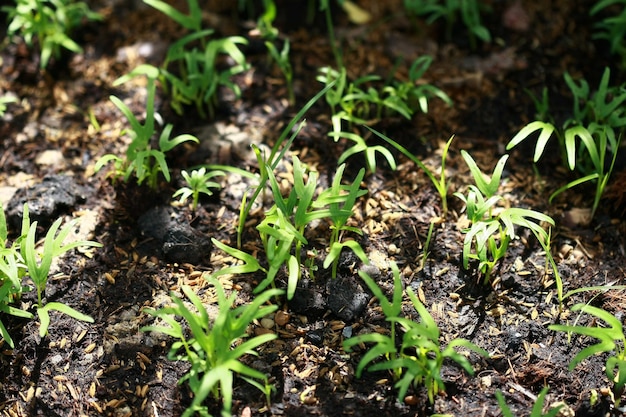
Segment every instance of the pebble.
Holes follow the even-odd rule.
[[[261,319],[261,326],[266,329],[271,329],[274,327],[275,323],[271,318],[265,318]]]
[[[282,310],[280,310],[276,312],[274,319],[276,323],[280,326],[284,326],[288,323],[290,319],[290,314]]]

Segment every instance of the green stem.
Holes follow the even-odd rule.
[[[334,30],[331,13],[331,8],[329,3],[325,10],[326,23],[328,30],[329,40],[331,44],[331,48],[335,57],[338,69],[343,69],[343,62],[341,53],[337,45]]]

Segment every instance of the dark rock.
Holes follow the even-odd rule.
[[[328,307],[337,317],[344,321],[349,322],[362,315],[370,299],[370,295],[366,293],[361,285],[352,275],[342,276],[341,275],[334,279],[329,280],[328,285]]]
[[[317,329],[309,331],[305,334],[305,340],[310,343],[318,347],[323,345],[324,337],[324,333],[323,329]]]
[[[77,183],[74,177],[62,175],[53,175],[44,178],[41,182],[33,186],[19,189],[8,203],[6,210],[7,223],[16,231],[21,230],[21,225],[23,214],[23,206],[27,202],[29,215],[31,222],[37,221],[40,226],[47,227],[53,223],[59,216],[78,203],[85,201],[85,196],[86,192],[85,188]]]
[[[138,220],[138,225],[141,232],[146,236],[154,238],[157,242],[157,246],[164,259],[170,262],[177,263],[201,264],[209,260],[212,247],[211,239],[206,235],[190,226],[188,223],[175,216],[172,209],[167,206],[157,206],[144,213]]]
[[[324,293],[324,288],[316,284],[308,278],[303,278],[300,281],[293,297],[289,302],[289,307],[294,313],[304,315],[314,320],[319,318],[327,311],[327,305]]]

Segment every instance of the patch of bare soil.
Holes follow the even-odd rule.
[[[460,25],[448,42],[443,29],[406,18],[401,2],[359,1],[374,17],[368,26],[352,25],[338,8],[335,22],[350,77],[372,74],[405,76],[409,63],[427,53],[435,59],[424,79],[451,95],[454,107],[433,99],[428,114],[417,114],[411,121],[389,118],[376,125],[435,169],[440,166],[443,143],[456,134],[447,163],[451,209],[446,219],[435,226],[430,246],[425,247],[430,222],[441,215],[441,201],[423,172],[395,152],[400,165],[396,171],[382,165],[362,182],[369,192],[358,202],[352,224],[364,232],[358,239],[373,264],[368,270],[390,297],[392,290],[391,260],[399,265],[404,286],[415,290],[440,327],[442,345],[460,336],[489,351],[489,358],[468,354],[476,373],[472,377],[451,361],[444,364],[442,375],[446,390],[430,405],[423,387],[410,392],[407,398],[399,402],[389,372],[354,374],[364,349],[346,354],[341,345],[346,337],[373,331],[387,333],[390,325],[357,273],[362,266],[357,258],[343,257],[335,281],[323,266],[329,226],[323,223],[307,232],[308,250],[317,269],[314,277],[304,276],[292,301],[283,300],[270,328],[279,338],[259,349],[259,358],[246,358],[250,365],[270,375],[275,388],[268,406],[261,393],[237,379],[233,412],[238,416],[425,416],[434,415],[501,416],[494,392],[502,390],[514,415],[527,415],[543,386],[551,387],[545,404],[566,403],[563,415],[591,416],[618,415],[608,394],[612,385],[604,371],[605,356],[595,356],[568,372],[570,359],[593,341],[548,330],[547,325],[577,319],[559,311],[553,276],[547,274],[540,246],[527,234],[513,242],[492,286],[481,286],[477,274],[462,268],[461,202],[450,194],[473,182],[459,151],[467,149],[482,167],[492,167],[519,128],[534,118],[534,106],[526,90],[538,94],[545,85],[558,118],[567,112],[571,98],[561,76],[566,70],[596,86],[605,66],[614,63],[605,46],[591,39],[590,1],[489,1],[492,11],[484,16],[495,41],[472,50]],[[167,305],[169,292],[188,284],[201,294],[208,288],[201,275],[229,265],[234,261],[210,245],[209,236],[235,247],[240,200],[248,184],[246,178],[230,175],[217,195],[203,200],[197,212],[171,202],[174,190],[183,185],[179,170],[203,163],[228,164],[252,171],[258,168],[249,144],[273,144],[291,118],[322,87],[315,79],[318,68],[334,62],[323,23],[304,26],[304,8],[280,1],[277,25],[291,40],[297,104],[289,107],[284,82],[278,70],[268,66],[263,46],[253,40],[245,52],[254,69],[236,79],[244,94],[239,100],[224,92],[215,120],[202,120],[193,110],[181,117],[172,111],[165,96],[158,96],[156,108],[166,122],[174,123],[176,132],[192,132],[201,139],[201,145],[187,145],[171,154],[172,184],[161,184],[158,194],[132,183],[112,185],[103,172],[93,175],[94,163],[105,153],[123,154],[128,143],[123,133],[128,124],[108,98],[112,94],[122,98],[138,116],[145,112],[145,89],[140,79],[114,88],[113,81],[144,61],[159,65],[167,46],[181,31],[159,12],[131,1],[93,7],[105,14],[104,22],[88,24],[77,36],[85,53],[53,62],[47,72],[38,71],[36,53],[9,43],[3,48],[0,92],[12,92],[20,98],[0,122],[0,181],[3,206],[20,195],[34,205],[33,187],[55,174],[67,175],[80,190],[69,204],[56,204],[47,219],[80,216],[102,248],[72,254],[63,259],[48,285],[46,301],[61,301],[94,318],[93,325],[53,314],[48,337],[40,338],[37,323],[1,315],[17,347],[0,346],[0,411],[3,416],[179,416],[192,400],[187,386],[177,384],[189,365],[166,359],[171,339],[138,330],[154,320],[143,309]],[[625,283],[624,166],[618,166],[605,201],[591,225],[583,226],[571,219],[576,209],[588,207],[593,190],[583,187],[567,192],[549,206],[548,195],[571,178],[556,159],[531,167],[532,146],[528,145],[512,152],[501,189],[510,205],[546,212],[557,221],[552,243],[566,291],[585,286]],[[345,143],[329,139],[329,109],[319,101],[307,115],[307,123],[285,157],[295,154],[319,171],[322,184],[331,182]],[[578,293],[565,303],[589,302],[622,318],[625,299],[621,291]],[[246,34],[249,24],[230,8],[206,15],[222,35]],[[239,291],[239,304],[249,302],[260,275],[219,277],[226,288]],[[254,227],[271,201],[262,201],[253,211],[244,238],[244,251],[259,253],[263,248]],[[350,159],[346,176],[354,176],[365,161],[357,157]],[[177,231],[167,235],[158,231],[164,215]],[[199,252],[189,253],[188,240],[204,242]],[[417,313],[408,303],[403,312],[418,321]],[[218,416],[221,403],[210,403],[211,412]],[[276,285],[286,286],[286,275],[281,271]],[[616,67],[611,81],[625,81]],[[599,401],[591,405],[592,389],[600,393]],[[578,323],[591,324],[584,314]],[[36,300],[24,298],[25,308]],[[257,325],[251,332],[268,331]]]

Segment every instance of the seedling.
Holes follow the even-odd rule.
[[[470,37],[470,43],[473,50],[476,45],[476,37],[485,42],[491,42],[491,38],[490,33],[486,27],[481,24],[480,13],[480,4],[478,0],[404,0],[405,9],[410,13],[419,16],[425,16],[427,24],[431,24],[440,19],[446,20],[446,34],[448,39],[452,39],[452,30],[460,15],[462,22],[468,30]]]
[[[187,7],[190,14],[187,15],[179,11],[164,1],[160,0],[143,0],[144,3],[160,11],[188,30],[196,32],[201,30],[202,20],[202,10],[197,1],[198,0],[187,0]]]
[[[600,0],[590,9],[590,15],[594,16],[599,14],[602,10],[620,5],[621,9],[621,13],[611,12],[606,14],[605,17],[594,25],[597,30],[591,37],[595,39],[602,39],[609,42],[611,52],[621,57],[621,63],[622,69],[626,64],[626,0]]]
[[[206,117],[207,110],[210,117],[213,118],[218,98],[218,90],[221,85],[234,92],[236,96],[240,96],[241,92],[237,84],[231,80],[233,76],[248,69],[245,57],[238,45],[247,45],[247,39],[237,36],[209,40],[210,36],[215,32],[211,29],[202,29],[202,9],[198,4],[197,0],[188,0],[189,15],[182,13],[162,0],[144,0],[144,2],[160,11],[191,32],[177,41],[170,45],[164,62],[160,70],[160,77],[164,89],[171,97],[171,106],[179,114],[183,114],[185,105],[194,105],[202,118]],[[227,69],[218,68],[218,63],[224,54],[236,63]],[[172,65],[176,71],[171,70]]]
[[[27,267],[27,272],[35,287],[37,295],[37,311],[40,321],[40,336],[44,337],[47,333],[50,322],[49,314],[50,310],[56,310],[78,320],[93,323],[93,319],[60,302],[52,302],[44,303],[44,297],[51,265],[54,258],[58,257],[75,248],[88,246],[101,247],[99,243],[91,241],[79,241],[66,244],[64,242],[69,234],[76,225],[76,221],[70,222],[59,230],[62,220],[58,218],[52,225],[45,236],[42,251],[37,251],[35,247],[35,238],[37,227],[36,221],[31,224],[20,247],[21,254]],[[26,204],[23,211],[23,230],[29,222],[28,209]]]
[[[434,97],[437,97],[449,106],[453,104],[449,96],[444,92],[431,84],[420,82],[420,80],[431,64],[433,59],[431,56],[426,55],[418,58],[413,62],[409,70],[409,79],[403,82],[395,81],[390,86],[386,86],[383,90],[387,93],[390,100],[394,100],[398,102],[397,106],[400,107],[401,103],[405,103],[412,111],[419,109],[423,114],[428,114],[428,101]]]
[[[460,151],[470,170],[477,185],[468,186],[467,196],[459,192],[453,194],[463,201],[467,217],[471,226],[464,230],[465,235],[463,247],[463,265],[465,269],[469,269],[469,263],[471,259],[479,260],[478,269],[484,276],[483,284],[491,283],[491,274],[495,267],[506,255],[510,241],[517,236],[515,226],[526,228],[533,232],[542,244],[549,239],[548,232],[540,225],[542,221],[554,226],[554,219],[544,214],[528,209],[512,207],[502,208],[495,206],[503,198],[496,194],[499,186],[501,177],[508,155],[504,155],[497,164],[491,178],[485,176],[480,170],[470,155],[465,151]]]
[[[578,334],[584,336],[589,336],[598,339],[598,343],[587,347],[580,351],[572,360],[569,365],[569,370],[571,371],[584,360],[596,354],[613,352],[613,355],[609,356],[606,361],[606,374],[610,381],[614,383],[613,391],[615,400],[615,409],[619,408],[620,401],[626,385],[626,351],[624,347],[626,342],[621,321],[614,316],[603,309],[586,304],[576,304],[571,309],[572,312],[580,311],[591,315],[600,320],[602,320],[610,327],[602,327],[598,326],[592,327],[551,324],[548,329]]]
[[[392,372],[398,391],[398,399],[402,400],[411,386],[415,387],[421,385],[426,387],[430,403],[432,404],[436,395],[444,390],[445,386],[441,376],[441,370],[444,360],[451,359],[461,366],[468,374],[473,375],[473,369],[467,358],[456,350],[460,346],[475,352],[482,356],[488,357],[488,352],[464,339],[454,339],[442,350],[440,343],[440,332],[434,320],[412,290],[408,288],[407,293],[411,302],[420,317],[420,322],[416,322],[408,318],[400,317],[402,292],[402,286],[397,266],[392,262],[392,269],[394,277],[394,288],[393,299],[390,303],[375,282],[364,272],[359,273],[370,289],[379,300],[384,313],[391,326],[390,336],[379,333],[372,333],[355,336],[344,341],[344,349],[349,353],[354,346],[366,343],[375,344],[360,360],[355,373],[359,378],[364,370],[375,371],[387,370]],[[396,346],[396,324],[403,330],[402,341],[399,350]],[[383,361],[370,365],[374,360],[383,357]]]
[[[46,68],[51,57],[60,58],[61,47],[75,53],[81,53],[82,49],[70,36],[72,31],[86,20],[101,20],[103,16],[90,10],[86,3],[67,0],[17,0],[15,6],[2,6],[2,11],[7,12],[10,22],[7,29],[7,36],[13,36],[18,35],[22,37],[27,45],[31,47],[37,38],[41,52],[40,63],[41,69]]]
[[[344,247],[352,249],[365,264],[369,262],[362,248],[354,241],[340,242],[340,237],[343,232],[358,230],[346,225],[357,198],[365,194],[366,190],[360,190],[360,182],[364,174],[362,169],[357,177],[358,181],[349,186],[340,185],[345,165],[340,166],[331,188],[322,192],[316,200],[315,196],[318,174],[314,171],[307,171],[297,157],[293,156],[293,187],[286,198],[281,195],[281,190],[273,172],[269,170],[264,160],[259,158],[259,164],[268,171],[269,181],[276,204],[265,213],[265,219],[257,226],[268,258],[269,268],[267,276],[254,291],[261,291],[273,281],[281,265],[288,265],[288,299],[292,298],[301,275],[300,265],[302,246],[308,243],[304,235],[305,229],[312,221],[328,218],[332,221],[330,243],[330,251],[324,263],[326,269],[332,262],[333,268],[332,274],[335,278],[339,255]],[[293,244],[295,248],[293,254],[291,250]],[[305,182],[305,173],[309,176]]]
[[[621,137],[626,126],[626,110],[623,105],[626,101],[626,91],[625,87],[609,87],[610,70],[606,67],[597,92],[591,95],[588,83],[584,79],[577,82],[565,73],[565,81],[574,95],[572,117],[565,122],[561,131],[552,122],[535,121],[522,128],[512,139],[507,146],[507,150],[516,146],[535,133],[539,132],[533,159],[535,163],[540,159],[550,138],[555,135],[559,142],[563,160],[570,170],[578,169],[583,176],[556,190],[550,197],[550,201],[563,192],[588,181],[596,181],[596,189],[592,209],[592,217],[594,216],[611,174],[618,154]]]
[[[188,186],[182,187],[175,192],[172,197],[175,198],[180,196],[179,203],[183,203],[191,197],[192,199],[192,211],[196,211],[198,205],[200,193],[209,196],[213,194],[212,188],[220,189],[221,185],[219,183],[209,180],[216,176],[223,176],[226,174],[222,171],[216,170],[206,172],[208,171],[203,167],[199,169],[191,171],[191,175],[186,170],[180,171]]]
[[[329,241],[329,253],[324,262],[324,268],[328,268],[332,263],[332,277],[336,278],[337,267],[341,251],[345,247],[350,248],[359,258],[364,263],[369,263],[368,259],[360,245],[354,241],[341,242],[341,236],[346,232],[352,232],[362,236],[361,229],[346,225],[352,214],[352,210],[358,198],[362,197],[367,191],[360,188],[360,184],[363,179],[365,173],[364,168],[360,170],[352,184],[348,185],[342,185],[343,174],[345,169],[345,164],[340,165],[335,174],[332,185],[329,189],[323,191],[312,204],[313,207],[328,207],[328,217],[331,222],[331,235]]]
[[[343,138],[353,141],[355,144],[343,152],[339,159],[339,163],[345,162],[349,157],[359,153],[365,154],[367,168],[369,172],[376,172],[376,154],[379,153],[385,157],[391,168],[395,170],[396,164],[392,154],[381,145],[371,146],[367,144],[365,136],[359,134],[357,126],[364,126],[369,129],[369,125],[373,124],[384,116],[398,114],[410,120],[416,110],[420,110],[424,113],[428,111],[428,100],[434,97],[438,97],[450,105],[451,101],[443,91],[431,85],[417,82],[428,68],[432,61],[431,57],[425,56],[419,58],[413,63],[409,72],[409,81],[403,82],[394,81],[377,89],[374,83],[380,81],[380,77],[373,75],[366,75],[351,82],[347,80],[346,68],[342,68],[338,71],[327,67],[321,69],[317,80],[325,84],[334,83],[334,88],[327,91],[326,99],[331,108],[332,133],[328,133],[336,142]]]
[[[295,98],[293,88],[293,70],[289,58],[290,44],[288,39],[286,39],[283,44],[283,48],[280,52],[272,42],[268,41],[265,43],[269,53],[280,69],[284,76],[288,92],[288,97],[289,101],[292,105],[295,104]]]
[[[13,95],[6,94],[1,96],[0,97],[0,118],[4,117],[5,113],[7,109],[7,104],[14,103],[18,101],[17,97]]]
[[[31,287],[22,283],[27,276],[35,287],[37,298],[36,310],[40,321],[39,332],[41,338],[47,335],[50,322],[49,312],[55,310],[79,320],[93,323],[93,319],[60,302],[44,302],[46,288],[52,261],[56,258],[77,247],[102,247],[99,243],[91,241],[65,242],[71,230],[75,227],[76,221],[69,222],[59,230],[62,220],[56,220],[47,232],[40,250],[36,249],[36,236],[37,222],[30,223],[28,207],[25,203],[23,210],[23,215],[21,235],[9,246],[7,240],[8,236],[4,211],[0,205],[0,273],[0,311],[18,317],[29,319],[34,317],[30,312],[16,308],[13,304],[19,300],[24,292],[33,291]],[[0,320],[0,335],[12,349],[15,345],[5,326]]]
[[[191,306],[176,295],[172,294],[173,305],[156,310],[147,308],[146,313],[158,318],[167,324],[167,326],[156,325],[143,327],[141,331],[156,331],[177,339],[168,353],[168,359],[189,362],[192,368],[179,380],[180,384],[187,383],[194,395],[192,403],[183,413],[184,417],[192,416],[197,413],[208,417],[208,409],[204,402],[208,396],[222,400],[222,417],[231,416],[234,374],[237,374],[258,388],[264,387],[261,391],[267,395],[268,379],[266,375],[243,363],[240,359],[247,354],[258,355],[256,348],[276,338],[276,334],[264,334],[249,338],[248,328],[255,321],[277,310],[277,305],[265,305],[269,300],[282,294],[282,290],[272,289],[259,294],[248,304],[234,307],[238,295],[234,290],[228,297],[220,283],[213,275],[206,278],[213,287],[217,298],[218,310],[217,315],[211,317],[200,299],[188,285],[181,286],[182,292],[193,306],[194,312]],[[181,324],[180,319],[184,320],[186,327]]]
[[[238,97],[242,94],[238,85],[231,80],[233,76],[245,71],[249,68],[244,55],[238,46],[247,44],[247,39],[236,36],[210,40],[203,49],[188,46],[198,39],[205,41],[213,32],[209,29],[193,33],[172,44],[169,49],[161,71],[164,88],[171,96],[171,105],[178,114],[184,114],[183,106],[193,104],[202,118],[206,117],[208,112],[209,117],[213,118],[217,104],[219,87],[223,86],[229,89]],[[222,55],[228,56],[236,64],[226,69],[220,69],[217,65]],[[170,70],[170,65],[177,67],[177,73]]]
[[[280,135],[267,158],[262,158],[259,150],[254,148],[258,160],[262,159],[266,162],[260,165],[261,170],[258,176],[258,184],[253,190],[252,196],[249,199],[245,193],[241,203],[239,220],[237,231],[237,247],[241,249],[241,239],[247,217],[253,205],[258,197],[265,188],[269,179],[268,169],[274,170],[305,123],[302,119],[308,110],[323,96],[335,85],[330,83],[306,103],[290,121]],[[292,135],[287,139],[288,134]],[[295,126],[299,121],[299,126]]]
[[[130,73],[116,80],[114,85],[119,85],[138,75],[146,75],[148,80],[147,89],[146,118],[143,126],[125,104],[117,97],[111,95],[110,99],[124,115],[130,124],[130,129],[124,132],[131,137],[131,142],[127,149],[125,159],[113,154],[106,154],[98,160],[93,170],[97,172],[110,162],[114,163],[114,169],[109,175],[115,180],[122,178],[125,183],[134,175],[140,186],[145,180],[150,188],[157,189],[160,172],[168,183],[170,179],[170,173],[164,154],[184,142],[199,142],[197,138],[188,134],[183,134],[170,139],[173,125],[169,124],[164,127],[158,139],[158,149],[153,149],[151,145],[152,138],[155,133],[155,115],[154,102],[156,89],[155,80],[158,75],[158,69],[149,65],[141,65]]]

